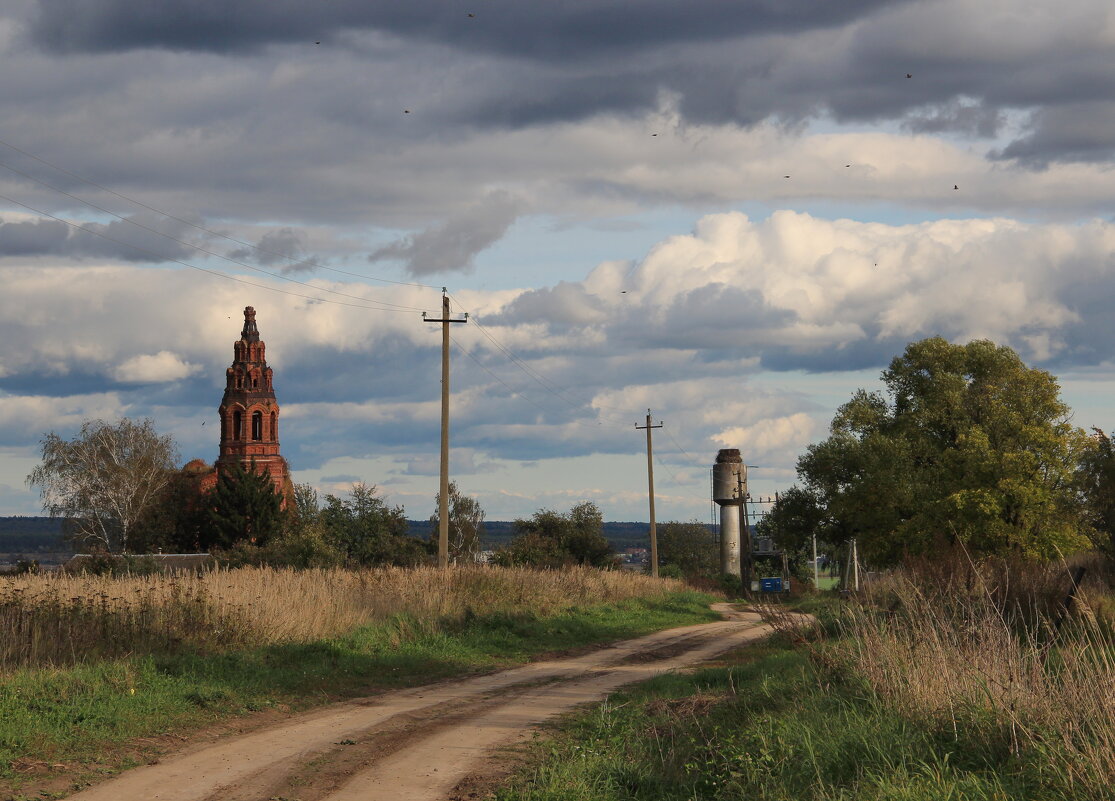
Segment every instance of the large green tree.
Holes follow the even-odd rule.
[[[282,500],[269,474],[244,469],[239,465],[233,465],[221,473],[216,485],[207,498],[210,525],[205,531],[202,546],[207,549],[215,547],[228,548],[239,542],[261,547],[281,531],[283,525]]]
[[[1033,557],[1048,557],[1087,546],[1076,489],[1076,464],[1088,441],[1085,433],[1069,425],[1069,409],[1059,398],[1059,385],[1050,373],[1027,366],[1012,349],[981,340],[958,346],[936,337],[912,343],[882,374],[885,393],[860,391],[836,413],[829,438],[810,447],[797,463],[804,486],[787,495],[770,528],[781,538],[804,537],[810,525],[824,541],[836,544],[856,537],[862,554],[877,565],[893,563],[908,553],[923,553],[939,542],[961,541],[974,554],[1016,553]]]

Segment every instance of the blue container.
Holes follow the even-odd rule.
[[[773,578],[764,578],[760,579],[760,588],[762,592],[782,592],[783,588],[783,580],[780,576]]]

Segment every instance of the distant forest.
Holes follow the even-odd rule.
[[[0,517],[0,554],[14,553],[21,554],[64,552],[72,551],[69,544],[64,542],[62,536],[62,520],[46,517],[15,516],[13,517]]]
[[[649,528],[647,523],[633,522],[612,522],[604,521],[603,526],[603,533],[615,551],[619,552],[629,547],[648,547]],[[484,549],[493,549],[506,544],[515,536],[514,523],[510,521],[493,521],[485,520],[484,525],[484,533],[482,541]],[[417,521],[409,520],[409,533],[413,536],[425,539],[430,536],[431,528],[429,520]]]
[[[53,518],[29,516],[0,517],[0,554],[26,554],[72,552],[72,547],[62,539],[62,520]],[[617,552],[629,547],[647,547],[648,524],[636,522],[603,522],[603,533]],[[486,549],[494,549],[509,542],[514,535],[513,521],[485,521],[483,544]],[[428,520],[409,520],[409,531],[412,536],[427,539],[430,533],[430,524]]]

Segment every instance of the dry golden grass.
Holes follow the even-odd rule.
[[[299,571],[265,568],[214,571],[200,575],[127,577],[50,575],[0,577],[0,667],[56,665],[120,654],[158,652],[186,647],[214,651],[240,646],[312,641],[341,635],[359,626],[404,615],[416,625],[433,624],[475,615],[530,612],[543,617],[577,606],[657,596],[683,588],[681,582],[654,580],[641,575],[581,568],[558,571],[538,571],[476,566],[443,572],[433,568],[383,568],[352,571],[339,569]]]
[[[1057,603],[1043,602],[1042,593],[1064,599],[1065,566],[1014,569],[1001,563],[959,566],[944,583],[912,571],[894,574],[862,604],[852,603],[841,616],[842,650],[848,667],[863,678],[887,705],[910,717],[935,719],[956,731],[981,732],[989,745],[1005,742],[1015,754],[1046,754],[1074,786],[1095,788],[1115,785],[1115,641],[1107,621],[1098,621],[1088,598],[1102,598],[1099,588],[1092,586],[1067,617]]]

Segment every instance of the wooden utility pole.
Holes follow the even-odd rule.
[[[439,510],[439,531],[438,560],[439,568],[448,569],[448,546],[449,444],[449,327],[451,323],[467,323],[467,312],[462,319],[450,318],[449,301],[445,288],[443,287],[441,318],[437,319],[430,318],[423,311],[423,318],[426,322],[442,324],[441,435]]]
[[[636,430],[646,430],[647,444],[649,509],[650,522],[649,527],[651,577],[658,578],[659,574],[654,498],[653,469],[652,442],[652,429],[662,428],[664,424],[652,425],[651,412],[648,408],[646,419],[646,425],[641,427],[636,424]]]

